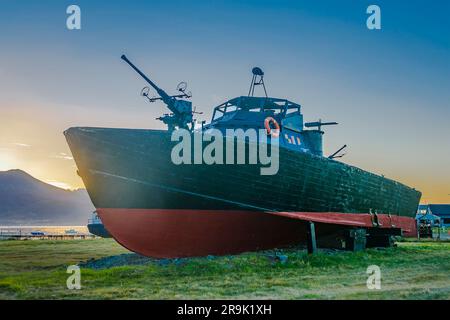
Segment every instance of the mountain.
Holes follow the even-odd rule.
[[[17,170],[0,171],[0,225],[86,225],[89,218],[94,208],[85,189],[81,189],[72,191],[62,189],[43,182],[33,177],[24,171],[15,169]]]

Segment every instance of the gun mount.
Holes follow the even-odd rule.
[[[160,88],[143,73],[124,55],[121,56],[122,61],[123,60],[141,76],[157,93],[160,97],[149,97],[149,87],[144,87],[141,91],[141,95],[148,99],[149,102],[153,102],[160,100],[164,102],[172,113],[156,118],[167,125],[170,131],[175,129],[176,127],[181,128],[188,129],[188,124],[191,123],[191,130],[193,127],[193,120],[192,101],[182,100],[182,98],[189,98],[193,95],[189,92],[186,93],[187,84],[185,82],[181,82],[177,87],[177,89],[181,94],[169,96],[165,91]]]

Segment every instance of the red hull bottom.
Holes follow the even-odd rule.
[[[306,228],[305,221],[316,221],[316,232],[318,238],[333,234],[347,226],[372,227],[370,216],[366,214],[318,213],[272,213],[249,211],[208,210],[131,209],[101,208],[96,210],[109,233],[123,246],[132,251],[149,257],[164,258],[233,254],[242,252],[285,247],[294,244],[304,243],[306,239]],[[405,234],[415,236],[416,228],[414,219],[403,217],[390,217],[379,214],[382,227],[395,226],[404,230]]]

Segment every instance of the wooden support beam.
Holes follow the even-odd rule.
[[[366,244],[367,240],[366,230],[361,228],[356,228],[358,229],[353,229],[347,230],[346,235],[346,244],[345,249],[353,252],[360,251],[364,250],[366,248]]]
[[[313,254],[317,252],[317,247],[315,231],[315,226],[313,222],[309,221],[307,223],[307,246],[308,252],[309,254]]]

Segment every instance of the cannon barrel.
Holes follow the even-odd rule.
[[[318,127],[326,125],[336,125],[339,123],[335,122],[323,122],[320,121],[316,122],[308,122],[303,125],[306,127]]]
[[[143,73],[124,55],[122,55],[121,58],[123,60],[129,65],[145,80],[155,89],[162,99],[164,103],[166,103],[171,111],[178,114],[178,110],[174,107],[174,98],[168,95],[165,91],[160,88]]]

